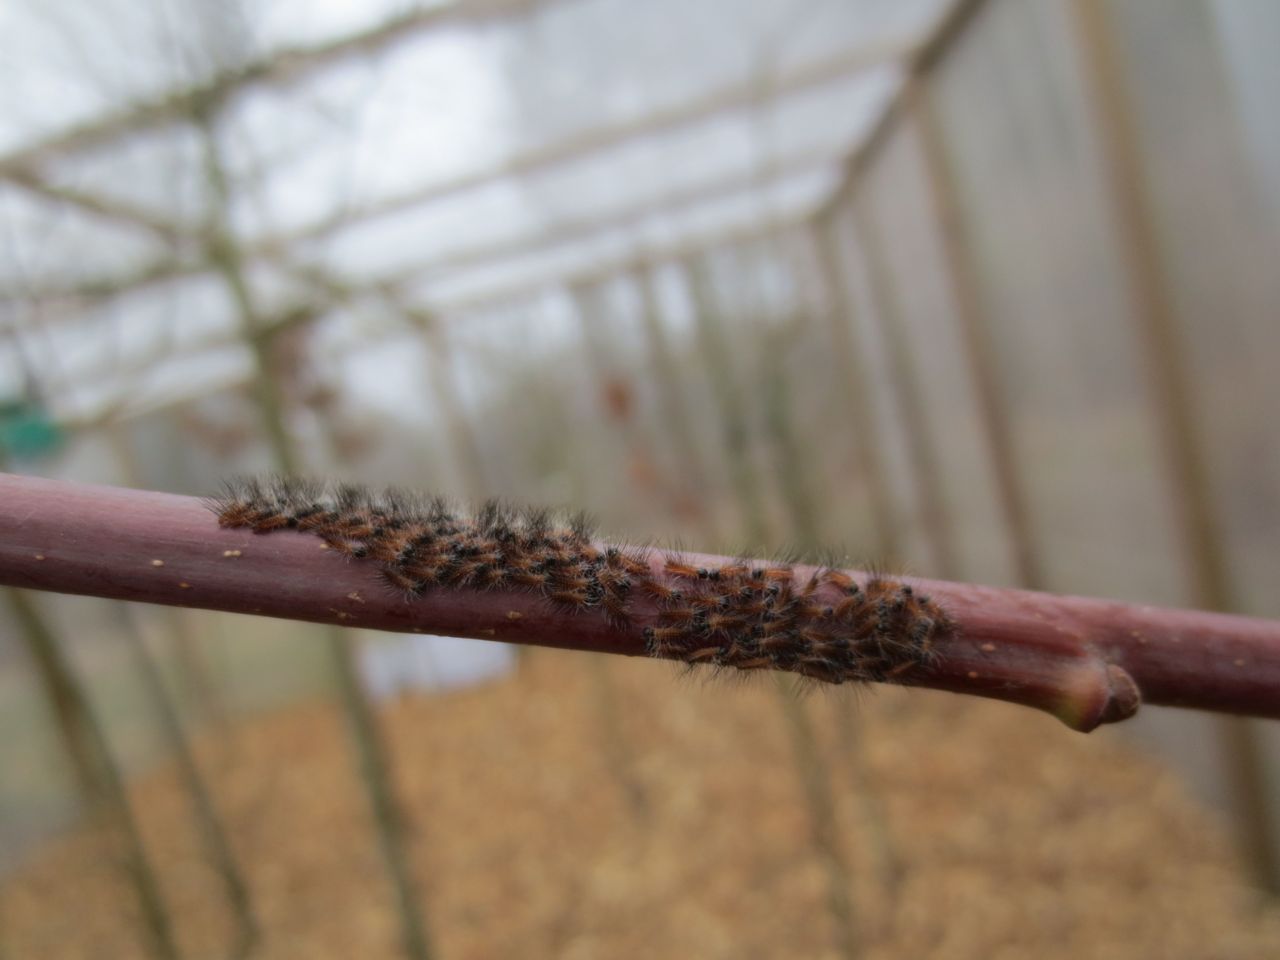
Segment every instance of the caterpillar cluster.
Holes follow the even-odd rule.
[[[620,547],[597,543],[585,514],[561,517],[541,508],[517,508],[492,500],[470,513],[456,512],[444,498],[426,498],[394,490],[375,495],[360,486],[326,486],[287,478],[231,482],[210,504],[221,526],[263,532],[290,529],[314,534],[343,556],[373,561],[389,586],[413,599],[433,589],[522,590],[536,593],[563,612],[601,615],[612,630],[642,629],[647,651],[653,657],[748,670],[775,668],[833,684],[859,680],[891,680],[932,658],[935,641],[953,628],[944,611],[910,586],[874,575],[860,585],[846,572],[824,568],[802,577],[790,564],[735,561],[699,567],[676,554],[660,554],[645,547]]]
[[[737,561],[708,568],[694,568],[677,557],[667,557],[662,567],[664,577],[650,579],[645,585],[658,602],[658,625],[645,629],[648,651],[652,656],[747,670],[776,668],[835,685],[852,680],[891,680],[931,659],[935,639],[952,628],[947,617],[928,597],[916,593],[911,586],[873,575],[861,587],[849,574],[837,569],[819,569],[801,581],[791,564],[758,564]]]

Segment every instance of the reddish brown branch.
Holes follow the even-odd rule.
[[[616,630],[594,616],[559,612],[534,594],[505,591],[441,591],[410,601],[390,590],[370,564],[344,559],[309,535],[288,531],[259,535],[243,529],[221,529],[205,504],[193,498],[0,474],[0,583],[42,590],[227,611],[382,630],[443,634],[638,656],[645,655],[644,627],[656,622],[657,611],[638,601],[631,627]],[[1280,622],[1223,614],[1157,608],[1093,599],[916,579],[908,581],[940,603],[959,626],[955,634],[939,643],[937,662],[902,676],[903,683],[1000,699],[1048,711],[1079,731],[1130,717],[1142,702],[1280,718]]]

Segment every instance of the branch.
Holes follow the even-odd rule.
[[[649,599],[636,599],[630,624],[613,627],[592,612],[565,612],[535,594],[508,590],[440,589],[412,601],[389,589],[372,561],[349,561],[311,535],[285,530],[261,536],[246,529],[221,529],[206,503],[194,498],[0,474],[0,583],[42,590],[234,612],[389,631],[440,634],[636,656],[646,656],[645,629],[660,622],[660,609]],[[931,597],[952,619],[956,629],[938,641],[933,660],[896,678],[898,683],[994,698],[1046,710],[1082,732],[1132,716],[1142,701],[1280,719],[1280,622],[1226,614],[1156,608],[1096,599],[906,578],[902,582]],[[693,556],[688,562],[709,567],[732,562],[725,558]],[[814,568],[796,567],[797,583],[809,578]],[[657,578],[664,559],[656,553],[649,559]]]

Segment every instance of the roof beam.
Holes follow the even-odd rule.
[[[640,251],[538,283],[515,284],[475,300],[459,301],[441,307],[446,311],[470,311],[534,292],[549,285],[584,283],[623,271],[679,260],[723,247],[750,242],[797,227],[810,219],[810,211],[802,211],[797,214],[707,235],[663,251]],[[197,390],[170,390],[162,397],[144,397],[140,399],[124,396],[106,404],[102,415],[77,417],[70,425],[92,426],[108,420],[119,420],[197,399],[210,393],[206,383]],[[181,352],[179,357],[190,357],[200,352],[237,346],[243,339],[237,335],[218,335]],[[123,386],[135,383],[150,365],[129,365],[128,370],[107,370],[101,376]],[[247,383],[251,376],[229,379],[220,387],[228,389]],[[86,383],[94,377],[81,371],[76,376],[77,383]],[[58,384],[50,383],[50,389],[55,397]],[[353,297],[375,291],[351,292]],[[283,312],[280,316],[296,314],[297,310]]]
[[[61,130],[0,157],[0,177],[7,177],[61,156],[107,144],[124,137],[185,120],[216,105],[224,105],[247,90],[264,85],[293,85],[344,59],[377,53],[418,33],[456,23],[476,22],[526,14],[554,0],[468,0],[462,2],[426,8],[415,8],[364,31],[320,44],[283,49],[216,74],[204,82],[130,105]]]
[[[617,147],[637,139],[665,134],[721,115],[760,106],[767,99],[770,103],[875,67],[896,63],[918,51],[917,41],[896,39],[854,48],[804,66],[764,84],[754,76],[659,109],[637,119],[613,125],[594,127],[562,140],[532,148],[501,163],[397,194],[355,211],[335,214],[281,239],[286,242],[312,240],[356,222],[364,223],[470,190],[481,188],[504,180],[522,177]]]
[[[936,69],[969,25],[990,0],[952,0],[921,41],[903,62],[907,77],[894,93],[883,112],[860,146],[848,156],[843,180],[818,212],[816,219],[826,219],[849,196],[853,193],[906,112],[906,94],[911,84]]]
[[[295,243],[314,241],[341,228],[363,224],[512,177],[525,176],[622,145],[634,139],[666,133],[722,114],[758,106],[766,96],[772,102],[871,68],[893,62],[920,49],[917,42],[893,41],[875,45],[855,48],[798,69],[766,85],[752,80],[726,85],[702,96],[661,109],[635,121],[585,131],[580,135],[530,149],[501,164],[397,194],[361,209],[327,217],[299,230],[245,244],[247,255],[279,261]],[[168,256],[144,265],[133,273],[128,283],[152,283],[204,270],[204,262]],[[110,279],[97,279],[60,291],[48,291],[48,297],[98,295],[111,288],[125,292],[126,286]]]
[[[500,287],[479,297],[448,301],[428,308],[438,312],[464,312],[518,297],[531,295],[545,288],[592,282],[625,271],[694,256],[711,249],[742,244],[793,228],[808,221],[812,214],[810,207],[702,234],[669,246],[636,250],[582,267]],[[318,277],[316,281],[324,297],[314,305],[294,305],[274,313],[259,332],[265,336],[304,315],[316,320],[327,309],[368,297],[381,299],[399,309],[404,309],[401,290],[373,285],[344,285],[339,279]],[[170,356],[178,358],[237,345],[243,339],[236,333],[218,333],[206,337]],[[129,365],[127,369],[103,371],[102,379],[111,378],[121,384],[136,383],[138,377],[157,360],[157,356],[148,356],[142,363]],[[81,384],[99,379],[92,372],[76,371],[75,380]],[[127,400],[112,406],[122,417],[138,411],[129,409]],[[51,394],[58,395],[58,382],[50,382]]]

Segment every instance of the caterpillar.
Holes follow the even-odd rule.
[[[318,537],[342,556],[376,565],[385,583],[411,600],[431,590],[515,590],[535,593],[565,615],[599,616],[603,630],[640,630],[648,655],[687,664],[751,670],[771,668],[832,684],[860,681],[892,681],[928,663],[936,656],[936,642],[955,628],[938,604],[908,585],[876,572],[858,583],[850,573],[826,567],[803,576],[790,562],[730,560],[700,567],[674,552],[601,543],[586,514],[559,516],[543,508],[520,508],[491,499],[471,511],[456,511],[447,501],[391,489],[379,495],[352,485],[330,486],[287,478],[233,480],[207,502],[222,527],[246,528],[263,535],[288,530]]]

